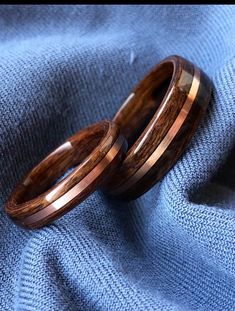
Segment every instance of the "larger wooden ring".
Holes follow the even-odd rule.
[[[122,165],[115,174],[109,180],[104,189],[114,195],[120,195],[124,198],[133,199],[138,197],[147,191],[164,176],[180,157],[191,139],[207,107],[211,94],[211,82],[205,73],[196,66],[182,57],[176,56],[170,56],[162,61],[140,82],[127,99],[116,114],[113,120],[119,127],[128,140],[129,148],[127,155]]]
[[[85,199],[89,195],[97,189],[122,159],[127,148],[126,140],[120,133],[119,129],[113,122],[105,120],[90,126],[84,129],[67,139],[67,141],[51,153],[30,172],[14,190],[6,204],[5,209],[10,218],[20,225],[30,228],[39,228],[53,221],[58,218]],[[59,181],[57,180],[72,167],[74,168],[72,172]]]

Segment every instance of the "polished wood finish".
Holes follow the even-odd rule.
[[[197,128],[200,121],[203,116],[211,96],[211,83],[208,77],[203,72],[190,62],[183,58],[178,56],[170,56],[158,64],[137,86],[115,115],[114,120],[128,140],[129,148],[127,155],[122,164],[106,183],[104,190],[114,195],[118,195],[126,199],[135,199],[147,191],[163,177],[182,155]]]
[[[47,224],[58,218],[82,201],[99,187],[123,158],[127,145],[125,138],[120,132],[118,126],[112,122],[105,120],[85,128],[69,138],[59,147],[38,164],[16,187],[6,204],[5,208],[7,213],[13,220],[19,224],[29,228],[37,228]],[[59,181],[57,180],[71,168],[74,168],[71,173]]]
[[[102,121],[86,128],[75,134],[38,164],[15,188],[5,206],[6,211],[10,218],[20,225],[29,228],[39,228],[57,219],[81,202],[90,194],[99,187],[110,194],[120,196],[125,199],[135,199],[147,191],[160,180],[172,167],[184,152],[197,128],[205,112],[211,96],[211,82],[205,73],[192,63],[179,56],[170,56],[158,64],[136,87],[115,115],[113,121]],[[125,159],[124,156],[128,146],[124,136],[127,138],[129,149]],[[73,169],[71,173],[61,178],[69,169]]]

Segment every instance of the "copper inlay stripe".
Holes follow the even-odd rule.
[[[66,204],[68,203],[85,190],[90,184],[96,180],[107,167],[115,158],[118,154],[124,142],[124,136],[119,136],[119,137],[106,155],[83,179],[67,192],[58,199],[43,209],[19,221],[23,224],[27,225],[35,223],[44,219],[55,212],[62,208]]]
[[[116,195],[121,193],[127,190],[134,184],[142,178],[151,168],[163,154],[174,138],[180,130],[190,110],[197,95],[199,89],[200,81],[200,72],[198,68],[194,67],[194,75],[189,93],[185,102],[180,112],[175,121],[164,138],[155,150],[142,166],[125,182],[121,186],[112,191],[111,193]]]

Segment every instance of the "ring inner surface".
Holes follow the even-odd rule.
[[[174,64],[170,62],[161,65],[156,69],[151,72],[137,87],[134,93],[136,95],[130,101],[127,106],[123,109],[121,115],[117,118],[117,122],[121,128],[128,141],[129,150],[135,142],[137,140],[148,125],[151,120],[161,104],[165,96],[169,89],[170,84],[173,76],[174,68]]]

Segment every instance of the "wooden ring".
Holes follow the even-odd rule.
[[[38,228],[47,224],[57,219],[81,202],[101,185],[107,177],[123,158],[127,145],[125,138],[120,132],[116,124],[111,121],[105,120],[85,128],[69,138],[59,147],[51,153],[30,172],[14,190],[6,204],[5,209],[10,218],[20,225],[30,228]],[[58,179],[72,167],[75,167],[71,173],[58,182]]]
[[[124,161],[116,174],[110,177],[103,189],[113,195],[120,195],[124,198],[129,199],[133,199],[138,197],[147,191],[164,176],[180,157],[191,139],[199,124],[210,100],[212,87],[209,79],[205,73],[196,66],[182,57],[176,56],[170,56],[162,61],[150,71],[147,75],[136,87],[118,111],[113,120],[118,125],[128,141],[129,149]]]

